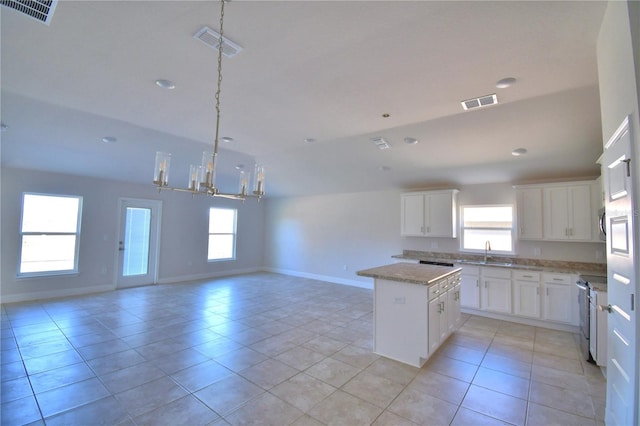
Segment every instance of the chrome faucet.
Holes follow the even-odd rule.
[[[490,241],[488,239],[485,243],[484,264],[485,262],[486,264],[488,257],[488,253],[491,249]]]

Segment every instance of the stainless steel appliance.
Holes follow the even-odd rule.
[[[580,348],[585,360],[595,363],[590,351],[591,323],[591,310],[590,282],[597,283],[606,282],[606,277],[594,275],[580,275],[580,277],[576,284],[579,289],[578,300],[580,323],[579,321],[580,335]]]
[[[576,284],[579,289],[578,298],[579,311],[580,345],[580,349],[584,358],[588,361],[593,362],[590,352],[590,347],[589,343],[590,335],[590,292],[588,282],[582,275]]]

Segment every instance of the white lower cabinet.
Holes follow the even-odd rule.
[[[540,273],[531,271],[513,271],[513,288],[514,314],[520,316],[538,319],[541,317],[541,292]]]
[[[465,265],[462,269],[460,288],[460,305],[465,308],[480,309],[480,286],[479,267],[475,266],[469,266]]]
[[[461,323],[460,298],[460,275],[456,274],[440,282],[431,286],[429,292],[428,315],[429,326],[428,328],[429,334],[428,338],[429,346],[429,353],[432,354],[440,345]]]
[[[482,281],[480,301],[481,309],[496,312],[509,314],[512,312],[511,305],[511,271],[507,269],[497,268],[489,268],[483,267],[481,270],[481,283]]]
[[[577,298],[577,288],[574,284],[578,277],[572,274],[556,273],[546,273],[524,269],[463,265],[460,287],[460,306],[482,316],[482,311],[506,315],[545,321],[566,325],[577,326],[579,321]]]
[[[577,288],[573,283],[577,280],[570,274],[545,273],[543,276],[544,295],[543,296],[543,319],[556,322],[559,322],[571,325],[578,325],[579,320],[577,299],[578,295]]]

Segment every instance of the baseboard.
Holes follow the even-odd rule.
[[[238,275],[248,274],[265,271],[263,268],[244,268],[242,269],[237,269],[221,271],[218,271],[210,273],[188,275],[184,276],[168,277],[158,279],[158,284],[170,284],[203,280],[224,277]]]
[[[298,277],[311,279],[333,283],[368,289],[373,290],[373,282],[364,282],[356,280],[347,279],[331,276],[303,272],[278,268],[265,268],[262,270],[269,272]]]
[[[468,308],[461,308],[461,312],[467,314],[512,322],[527,325],[550,329],[575,333],[579,333],[579,327],[567,324],[557,323],[540,319],[526,318],[513,315],[503,314]]]
[[[78,296],[100,293],[114,290],[116,288],[111,284],[104,285],[88,287],[67,289],[62,289],[47,291],[16,294],[2,296],[2,303],[10,303],[29,302],[41,300]]]

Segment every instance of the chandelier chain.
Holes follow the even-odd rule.
[[[221,0],[221,8],[219,26],[219,30],[220,38],[218,48],[218,58],[217,69],[218,75],[217,84],[217,88],[215,96],[216,106],[216,122],[215,137],[214,156],[217,154],[219,137],[220,109],[220,98],[222,78],[222,58],[224,38],[223,36],[224,32],[223,28],[224,12],[224,8],[225,0]]]

